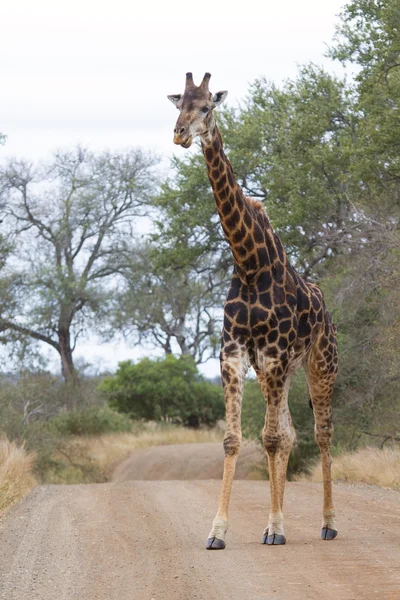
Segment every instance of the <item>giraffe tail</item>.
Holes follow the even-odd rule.
[[[313,406],[311,398],[309,398],[309,406],[311,409],[312,410],[313,410]]]

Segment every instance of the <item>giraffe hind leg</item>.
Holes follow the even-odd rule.
[[[315,424],[314,428],[315,438],[320,450],[323,480],[323,512],[321,538],[325,540],[333,540],[338,534],[335,517],[335,510],[332,496],[331,465],[332,461],[330,447],[333,434],[331,399],[337,371],[333,362],[328,359],[325,363],[321,361],[321,355],[318,345],[311,352],[306,368],[309,391],[313,409]],[[319,340],[319,344],[324,344],[324,340]],[[334,351],[331,356],[336,356]]]

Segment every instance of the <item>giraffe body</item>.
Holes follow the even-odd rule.
[[[280,239],[275,233],[261,203],[246,197],[235,179],[231,165],[223,150],[222,140],[212,113],[213,108],[225,98],[227,92],[220,92],[212,96],[208,89],[209,73],[198,88],[194,85],[191,74],[187,74],[187,82],[184,95],[169,96],[181,111],[174,132],[174,142],[188,148],[197,135],[201,136],[202,148],[222,227],[232,252],[234,263],[232,278],[225,304],[220,360],[226,407],[226,431],[224,441],[225,460],[222,487],[218,510],[206,546],[209,550],[225,548],[225,536],[228,525],[228,510],[233,478],[241,441],[241,410],[244,378],[250,365],[254,368],[266,401],[267,408],[262,438],[268,456],[271,498],[269,521],[261,541],[269,545],[285,544],[282,509],[288,459],[295,436],[288,405],[288,395],[292,374],[302,365],[305,369],[315,422],[315,437],[321,452],[324,494],[322,534],[323,539],[333,539],[337,534],[332,496],[330,470],[330,446],[333,429],[331,418],[331,396],[337,373],[337,352],[335,328],[325,307],[322,291],[315,285],[304,281],[290,264]]]

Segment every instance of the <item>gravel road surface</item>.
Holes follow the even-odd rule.
[[[264,546],[259,542],[268,517],[269,494],[266,481],[234,481],[227,546],[224,551],[205,551],[205,543],[216,509],[220,485],[218,480],[121,481],[122,473],[144,477],[142,472],[137,473],[126,462],[116,470],[114,483],[68,486],[39,486],[0,522],[0,598],[6,600],[338,600],[364,599],[400,600],[400,494],[394,491],[364,486],[334,485],[334,492],[338,513],[339,537],[330,543],[319,539],[322,492],[321,485],[308,483],[288,483],[285,500],[287,546]],[[142,452],[149,469],[167,456],[179,456],[186,479],[191,479],[187,470],[194,450],[185,445],[173,450],[161,447]],[[222,460],[218,443],[215,447],[217,460]],[[129,460],[138,461],[134,454]]]

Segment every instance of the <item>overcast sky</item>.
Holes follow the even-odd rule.
[[[212,72],[210,91],[228,90],[228,104],[235,105],[245,97],[250,83],[262,75],[277,83],[296,76],[297,66],[311,61],[341,73],[341,66],[334,67],[323,55],[332,38],[344,0],[284,0],[280,1],[230,0],[177,0],[170,2],[159,0],[132,1],[70,0],[15,0],[3,3],[0,12],[0,131],[8,135],[6,146],[0,147],[0,161],[11,154],[36,159],[46,157],[52,150],[80,143],[96,150],[107,148],[120,150],[132,146],[140,146],[164,156],[183,155],[185,150],[172,145],[172,133],[177,114],[166,94],[183,93],[185,73],[192,70],[196,82],[200,82],[206,71]],[[106,345],[95,351],[103,366],[114,367],[117,360],[134,355],[127,347]],[[93,345],[77,348],[76,354],[93,354]],[[217,369],[215,362],[206,369],[206,373],[215,373]]]

